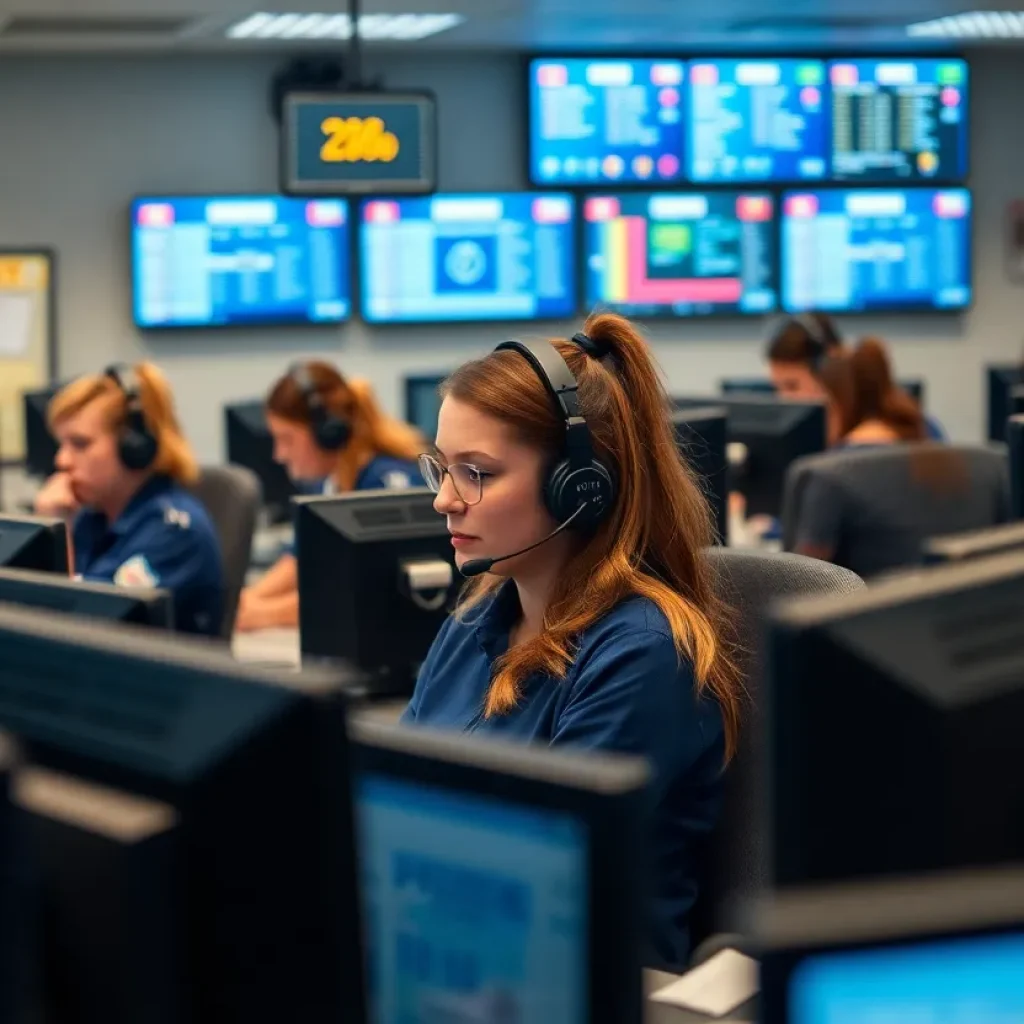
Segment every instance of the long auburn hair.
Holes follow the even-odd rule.
[[[146,426],[157,442],[157,455],[151,468],[155,474],[166,475],[182,485],[191,485],[199,478],[199,470],[195,456],[182,431],[175,409],[173,393],[166,377],[154,363],[142,362],[133,367],[139,390],[139,401]],[[118,385],[108,374],[92,374],[77,378],[59,391],[50,401],[47,408],[47,420],[50,430],[94,402],[102,401],[104,405],[104,420],[109,430],[118,432],[127,420],[128,399]]]
[[[543,633],[511,649],[497,661],[484,710],[489,718],[514,708],[526,679],[536,672],[561,680],[570,666],[579,635],[623,600],[636,595],[652,600],[666,617],[679,655],[692,660],[699,692],[709,692],[720,704],[724,722],[727,760],[735,752],[739,729],[742,687],[736,663],[729,610],[716,594],[710,570],[700,551],[714,542],[713,516],[698,483],[679,452],[670,422],[668,399],[647,343],[628,319],[603,312],[589,317],[583,330],[596,344],[608,346],[611,354],[600,361],[587,355],[574,343],[560,339],[553,341],[578,381],[578,400],[591,432],[595,455],[609,467],[617,482],[617,496],[611,512],[570,559],[545,610]],[[505,423],[523,443],[539,447],[555,460],[563,448],[565,428],[540,380],[521,356],[507,349],[464,364],[442,384],[442,397],[449,396]],[[460,595],[455,614],[462,618],[503,584],[500,578],[483,575],[468,581]]]
[[[917,402],[894,383],[889,359],[884,343],[876,337],[866,337],[860,341],[848,359],[855,386],[855,424],[874,419],[885,424],[903,441],[921,441],[927,439],[927,430],[923,414]]]
[[[340,492],[352,490],[362,468],[376,456],[383,455],[414,461],[429,445],[415,428],[385,413],[380,407],[368,382],[364,380],[346,378],[333,366],[320,360],[306,363],[307,375],[327,412],[349,421],[352,429],[350,441],[339,451],[334,475],[334,483]],[[280,378],[272,387],[266,399],[266,408],[268,412],[284,420],[309,427],[312,421],[308,402],[290,372]]]

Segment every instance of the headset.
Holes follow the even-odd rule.
[[[494,351],[514,351],[528,362],[550,396],[558,414],[565,422],[563,453],[547,472],[543,488],[543,496],[547,511],[560,523],[551,533],[523,549],[505,555],[468,560],[459,570],[464,577],[471,578],[490,571],[495,564],[511,559],[543,545],[568,528],[589,530],[595,528],[614,506],[616,487],[614,477],[605,464],[594,456],[590,431],[579,407],[577,379],[554,344],[543,342],[538,343],[511,339],[500,343]],[[594,358],[601,358],[606,352],[584,335],[578,334],[572,340]]]
[[[140,381],[133,367],[126,364],[112,364],[105,369],[104,376],[114,382],[124,397],[126,405],[125,417],[118,440],[118,455],[123,467],[139,472],[147,469],[155,462],[159,448],[158,441],[147,424],[143,408]]]
[[[547,473],[543,489],[544,502],[552,517],[562,523],[571,519],[578,528],[593,529],[614,507],[616,492],[614,477],[605,464],[594,455],[591,433],[579,405],[578,383],[568,364],[554,345],[548,342],[537,343],[512,339],[501,342],[494,351],[506,350],[516,352],[529,364],[551,398],[557,413],[565,422],[565,437],[562,454]]]
[[[289,376],[301,395],[308,412],[314,439],[318,447],[326,451],[337,451],[345,447],[351,438],[352,430],[350,422],[346,419],[332,413],[325,404],[320,390],[312,378],[309,365],[304,363],[293,364],[289,372]]]

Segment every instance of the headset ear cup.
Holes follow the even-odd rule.
[[[121,436],[118,447],[120,460],[127,469],[135,471],[141,471],[149,468],[155,460],[158,452],[158,445],[156,439],[148,433],[141,433],[134,429],[128,429]]]
[[[316,425],[314,432],[316,443],[322,449],[328,451],[340,450],[347,445],[351,437],[351,427],[348,421],[328,414]]]
[[[573,471],[569,459],[563,459],[554,466],[547,476],[544,491],[544,500],[549,513],[559,522],[568,521],[583,504],[584,508],[573,522],[573,528],[586,529],[596,527],[614,506],[615,492],[613,479],[604,464],[595,459],[590,465]]]

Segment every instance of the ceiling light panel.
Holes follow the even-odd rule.
[[[1024,38],[1024,13],[1015,11],[983,11],[965,12],[909,25],[906,31],[911,37],[956,40],[970,40],[974,39],[989,40]]]
[[[352,21],[348,14],[311,14],[257,12],[229,27],[226,33],[229,38],[237,40],[349,40],[352,35]],[[462,15],[450,13],[433,14],[371,14],[361,15],[358,22],[360,37],[369,40],[414,41],[426,38],[455,27],[465,20]]]

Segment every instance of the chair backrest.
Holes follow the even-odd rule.
[[[834,450],[796,461],[787,472],[782,513],[783,548],[795,551],[806,531],[816,532],[809,522],[822,514],[815,504],[825,502],[830,529],[835,531],[833,560],[866,578],[922,561],[924,543],[931,537],[981,529],[1005,523],[1009,517],[1009,476],[1005,446],[961,446],[925,443]]]
[[[694,948],[714,932],[734,927],[731,915],[741,901],[762,887],[767,877],[763,836],[768,812],[761,802],[766,789],[761,778],[761,713],[758,689],[763,670],[763,643],[768,609],[777,601],[790,596],[845,593],[864,589],[865,583],[853,573],[832,564],[796,554],[715,547],[704,552],[715,579],[718,596],[734,609],[738,639],[744,647],[737,653],[748,696],[738,749],[727,771],[722,811],[719,826],[708,845],[703,866],[701,894],[690,918],[691,940]]]
[[[202,467],[199,479],[192,489],[195,496],[205,507],[215,527],[221,546],[224,574],[224,616],[221,627],[221,636],[228,639],[232,634],[240,595],[250,563],[252,544],[262,497],[260,483],[254,472],[239,466]]]

